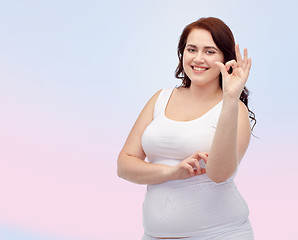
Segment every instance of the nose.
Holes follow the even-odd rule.
[[[202,52],[199,51],[195,57],[194,60],[195,63],[203,63],[205,60]]]

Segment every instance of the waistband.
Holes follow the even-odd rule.
[[[180,237],[181,240],[236,240],[254,240],[254,236],[251,224],[250,223],[249,219],[248,218],[245,222],[237,226],[226,228],[228,227],[222,226],[220,230],[220,228],[207,230],[201,233],[193,234],[188,235],[190,236]],[[143,236],[142,240],[162,240],[159,238],[151,236],[145,232]],[[163,236],[163,240],[177,240],[177,237],[173,237],[165,238]]]

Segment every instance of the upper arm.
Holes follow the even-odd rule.
[[[251,134],[251,130],[250,125],[249,116],[247,108],[243,102],[239,100],[239,104],[238,121],[238,137],[237,135],[238,141],[238,156],[239,162],[240,162],[244,155],[248,147],[250,139]]]
[[[146,156],[144,152],[141,144],[141,140],[143,133],[148,125],[152,122],[155,104],[159,95],[161,91],[160,89],[157,93],[155,93],[147,103],[141,112],[136,121],[130,132],[122,149],[119,155],[124,154],[131,156],[133,156],[144,160]]]

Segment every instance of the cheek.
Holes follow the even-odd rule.
[[[224,60],[224,56],[222,54],[219,56],[217,61],[222,62],[223,64]]]
[[[223,64],[223,58],[221,57],[217,57],[219,56],[215,57],[211,59],[210,60],[209,62],[210,66],[211,66],[219,70],[218,66],[214,63],[217,62],[222,62]]]
[[[220,74],[220,70],[219,67],[214,63],[217,62],[224,62],[220,60],[222,59],[216,58],[209,62],[209,65],[212,70],[213,74],[219,75]]]
[[[188,61],[186,56],[184,55],[182,61],[182,65],[184,70],[185,69],[187,62]]]
[[[183,67],[187,67],[185,66],[189,64],[192,62],[192,56],[187,55],[189,54],[184,54],[183,56],[182,63]]]

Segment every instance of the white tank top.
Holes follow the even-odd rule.
[[[233,179],[237,172],[225,182],[218,184],[214,182],[205,174],[182,180],[172,180],[160,184],[148,185],[146,195],[143,206],[143,223],[146,234],[156,237],[179,237],[198,236],[208,238],[222,229],[226,229],[243,224],[248,219],[248,209],[245,202],[239,193],[234,183]],[[155,105],[153,120],[147,127],[144,132],[142,138],[142,146],[149,162],[173,166],[185,159],[197,151],[209,152],[212,143],[222,106],[222,101],[217,104],[202,116],[194,120],[188,121],[178,121],[167,118],[165,114],[165,109],[174,88],[161,90]],[[201,167],[205,167],[204,161],[200,160]]]
[[[163,164],[173,166],[198,151],[205,152],[209,152],[215,132],[222,105],[222,101],[216,105],[201,117],[190,121],[177,121],[167,118],[165,114],[166,107],[173,90],[173,88],[169,89],[163,89],[157,99],[154,110],[153,120],[145,130],[142,137],[142,146],[149,162]],[[199,162],[205,167],[204,161],[202,160]],[[198,178],[202,181],[202,175]],[[208,180],[205,177],[204,180]]]

